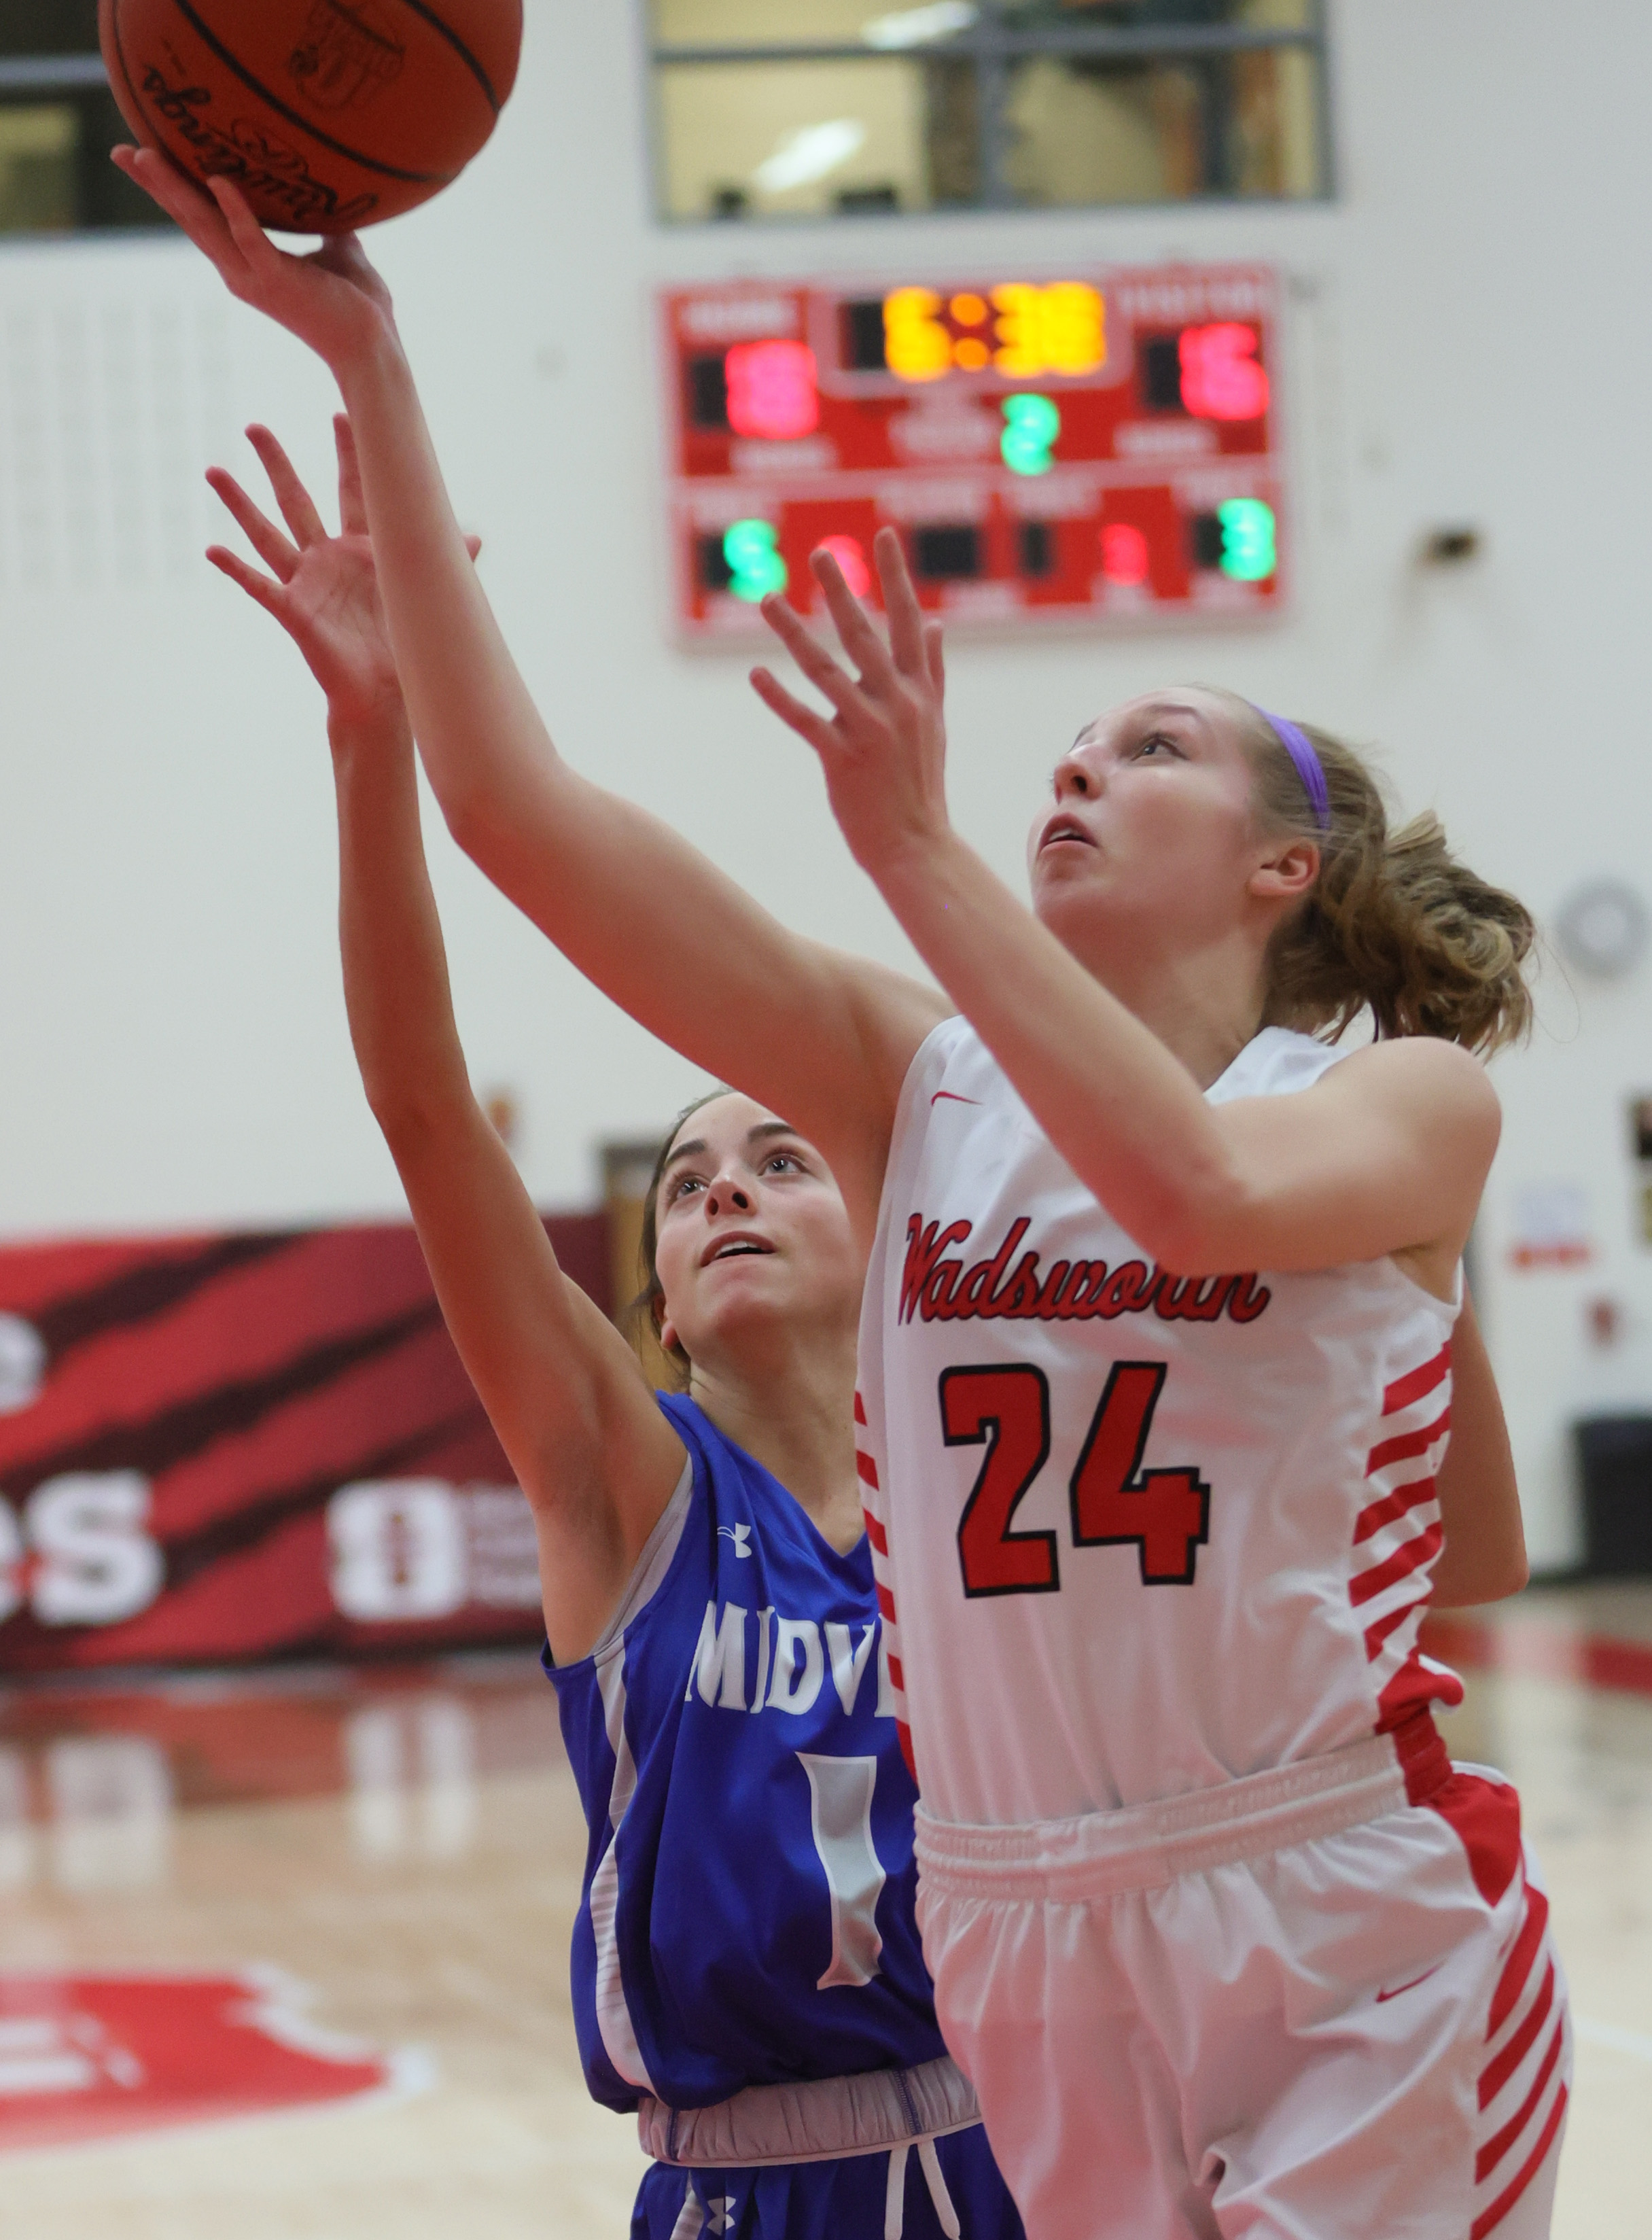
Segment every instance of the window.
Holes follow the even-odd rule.
[[[109,90],[98,49],[96,0],[0,0],[0,236],[164,225],[161,214],[108,161],[110,147],[131,137]]]
[[[1218,199],[1308,199],[1327,191],[1322,0],[650,0],[661,210],[669,218],[733,220],[964,208],[1026,209]]]

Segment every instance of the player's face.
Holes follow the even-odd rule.
[[[1258,855],[1250,768],[1230,711],[1218,697],[1194,688],[1172,688],[1128,703],[1088,724],[1053,773],[1052,799],[1040,813],[1029,837],[1029,877],[1036,914],[1081,957],[1096,937],[1125,931],[1159,948],[1196,945],[1239,921]]]
[[[656,1214],[656,1264],[664,1297],[666,1329],[700,1364],[718,1350],[736,1357],[744,1343],[766,1343],[778,1322],[810,1326],[836,1337],[854,1329],[863,1274],[842,1195],[826,1163],[813,1145],[776,1116],[745,1096],[732,1092],[696,1110],[684,1123],[662,1177]]]

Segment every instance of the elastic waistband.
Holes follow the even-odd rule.
[[[1302,1842],[1345,1831],[1411,1803],[1423,1803],[1450,1775],[1449,1761],[1425,1713],[1422,1730],[1410,1719],[1401,1734],[1377,1736],[1333,1751],[1179,1797],[1072,1818],[1006,1826],[979,1826],[941,1822],[917,1807],[915,1846],[923,1879],[931,1890],[950,1895],[1073,1903],[1161,1886],[1182,1876],[1262,1857]]]
[[[724,2103],[703,2109],[678,2110],[645,2096],[638,2109],[639,2139],[644,2152],[658,2162],[689,2168],[738,2169],[839,2159],[896,2149],[969,2128],[982,2120],[973,2089],[952,2059],[945,2057],[908,2069],[876,2070],[838,2077],[748,2088]]]

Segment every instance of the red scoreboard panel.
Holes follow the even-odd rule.
[[[700,285],[662,296],[677,620],[683,636],[699,641],[765,636],[756,603],[772,589],[818,606],[807,557],[827,543],[856,590],[875,590],[869,565],[875,530],[888,523],[901,533],[923,604],[956,621],[996,626],[1039,621],[1132,626],[1156,619],[1265,617],[1280,605],[1283,534],[1276,377],[1276,276],[1259,266],[1177,266],[959,283],[743,283]]]

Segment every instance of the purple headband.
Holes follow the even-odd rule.
[[[1304,788],[1322,833],[1329,831],[1332,818],[1323,766],[1309,738],[1299,725],[1257,706],[1256,712],[1262,716],[1287,751]]]

